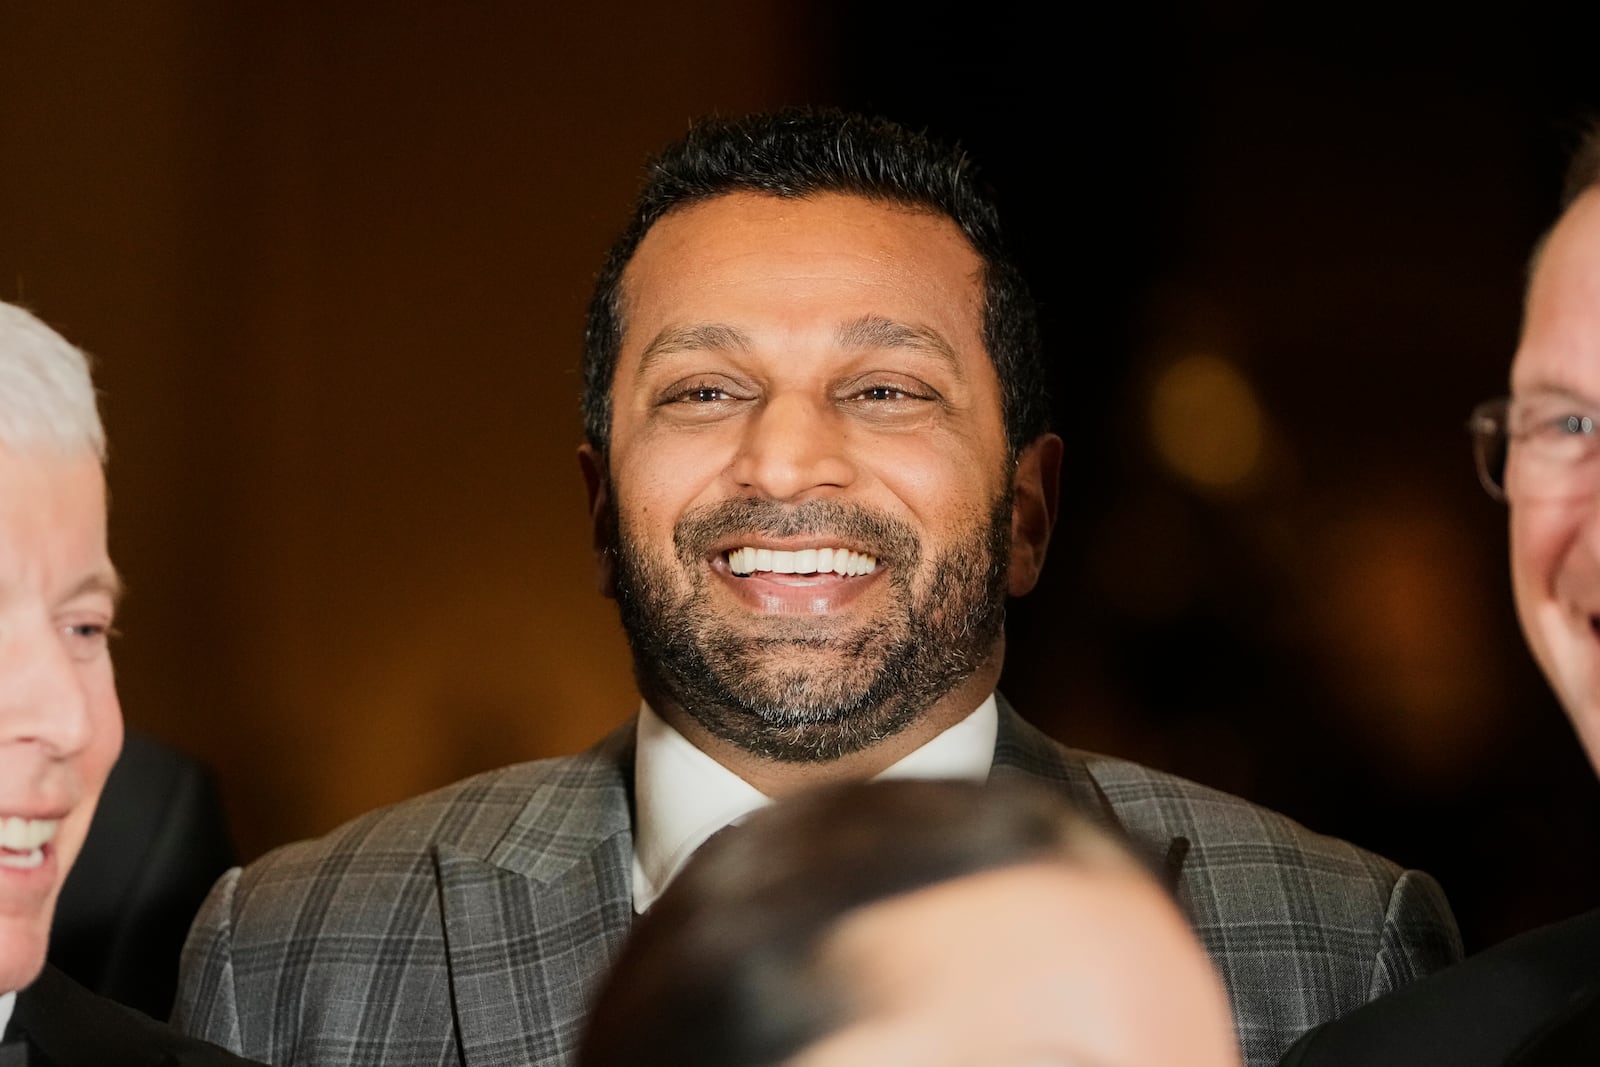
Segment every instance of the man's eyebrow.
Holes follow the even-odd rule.
[[[1591,411],[1600,406],[1595,398],[1568,387],[1543,380],[1537,380],[1531,383],[1512,389],[1510,395],[1513,404],[1538,404],[1543,405],[1558,404]]]
[[[115,606],[124,595],[125,587],[120,577],[114,569],[109,568],[87,575],[69,590],[62,602],[69,602],[88,595],[103,595],[108,597]]]
[[[640,357],[639,372],[643,373],[666,356],[685,351],[704,351],[749,350],[751,341],[744,332],[730,325],[714,323],[704,323],[681,326],[668,326],[656,335],[645,347]]]
[[[837,339],[841,346],[849,348],[910,348],[930,354],[946,365],[958,377],[964,377],[963,366],[953,346],[938,332],[928,327],[911,325],[878,316],[867,315],[846,323],[838,330]]]

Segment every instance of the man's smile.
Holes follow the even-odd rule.
[[[60,825],[60,819],[32,818],[13,815],[0,817],[0,868],[19,870],[31,870],[44,865],[46,852]]]
[[[758,574],[801,575],[820,575],[835,574],[841,577],[850,577],[872,573],[877,567],[876,557],[844,548],[825,547],[787,550],[746,546],[729,550],[724,554],[731,572],[736,576],[747,577]]]
[[[862,594],[888,572],[874,555],[835,545],[785,549],[745,544],[714,552],[709,559],[713,573],[721,577],[735,597],[747,607],[762,614],[820,616],[837,613],[855,604]]]
[[[693,511],[678,523],[673,535],[680,564],[691,571],[705,566],[723,590],[755,616],[826,616],[854,609],[867,594],[919,560],[922,551],[916,533],[902,520],[860,505],[841,501],[812,501],[796,506],[754,497],[725,501]]]

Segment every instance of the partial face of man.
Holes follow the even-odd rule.
[[[91,455],[67,458],[48,453],[17,453],[0,444],[0,822],[0,992],[22,988],[36,976],[45,958],[52,913],[65,876],[83,844],[96,802],[122,742],[122,725],[105,638],[113,615],[116,579],[107,554],[104,488],[99,462]]]
[[[1529,461],[1513,440],[1507,472],[1511,503],[1511,548],[1513,584],[1520,621],[1537,659],[1574,724],[1592,762],[1600,769],[1600,496],[1592,492],[1563,492],[1557,487],[1529,494]],[[1522,339],[1512,367],[1512,393],[1517,398],[1551,397],[1570,408],[1592,411],[1600,406],[1600,192],[1591,189],[1575,202],[1551,234],[1542,251],[1528,295]]]
[[[956,226],[940,216],[842,194],[792,200],[737,192],[673,211],[650,230],[624,275],[624,334],[613,387],[608,481],[597,456],[586,457],[602,523],[610,522],[617,590],[644,694],[669,720],[686,714],[711,734],[758,755],[789,761],[829,759],[894,735],[936,705],[969,712],[995,684],[1013,533],[1013,485],[996,374],[982,342],[982,265]],[[1035,580],[1031,564],[1010,579],[1013,592]]]

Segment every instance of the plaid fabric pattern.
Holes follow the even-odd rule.
[[[290,845],[220,879],[193,926],[184,956],[175,1021],[188,1032],[273,1064],[301,1067],[528,1067],[564,1067],[573,1059],[587,995],[620,945],[630,923],[632,727],[630,723],[584,754],[503,768],[365,816],[321,839]],[[1032,776],[1058,783],[1080,808],[1123,833],[1167,875],[1228,985],[1248,1067],[1270,1067],[1303,1030],[1461,957],[1460,935],[1434,880],[1226,794],[1133,764],[1065,748],[1024,723],[1003,699],[994,774]]]

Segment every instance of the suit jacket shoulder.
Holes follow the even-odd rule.
[[[130,1008],[88,991],[53,966],[47,966],[38,979],[18,995],[13,1020],[29,1044],[30,1062],[38,1067],[246,1067],[256,1061],[246,1061],[212,1044],[186,1037],[172,1028]]]
[[[1021,721],[1003,704],[995,773],[1022,773],[1062,782],[1078,804],[1119,830],[1163,872],[1221,973],[1230,995],[1246,1064],[1274,1064],[1299,1033],[1461,958],[1460,936],[1442,892],[1433,879],[1336,838],[1314,833],[1288,817],[1201,784],[1124,760],[1064,747]]]
[[[360,816],[320,838],[288,844],[268,853],[246,869],[240,891],[247,894],[259,887],[295,884],[308,873],[324,873],[345,863],[348,856],[382,857],[387,864],[426,865],[429,851],[436,846],[498,862],[535,875],[561,868],[572,860],[571,842],[587,843],[598,836],[617,832],[620,814],[625,828],[631,783],[632,736],[630,726],[583,753],[496,768]]]
[[[575,1050],[589,990],[612,958],[631,924],[631,725],[586,754],[497,770],[357,819],[320,840],[285,847],[219,881],[197,920],[186,948],[177,1019],[190,1031],[262,1059],[300,1064],[566,1064]],[[1229,795],[1121,760],[1065,748],[1027,725],[1002,701],[994,775],[1022,775],[1054,782],[1091,816],[1118,829],[1167,876],[1228,986],[1247,1065],[1266,1067],[1304,1030],[1459,956],[1459,937],[1433,880]]]
[[[613,956],[631,921],[631,725],[584,754],[499,768],[358,818],[322,838],[286,846],[222,877],[199,914],[186,944],[175,1021],[187,1031],[271,1062],[366,1064],[430,1063],[560,1064],[574,1047],[589,988]]]

